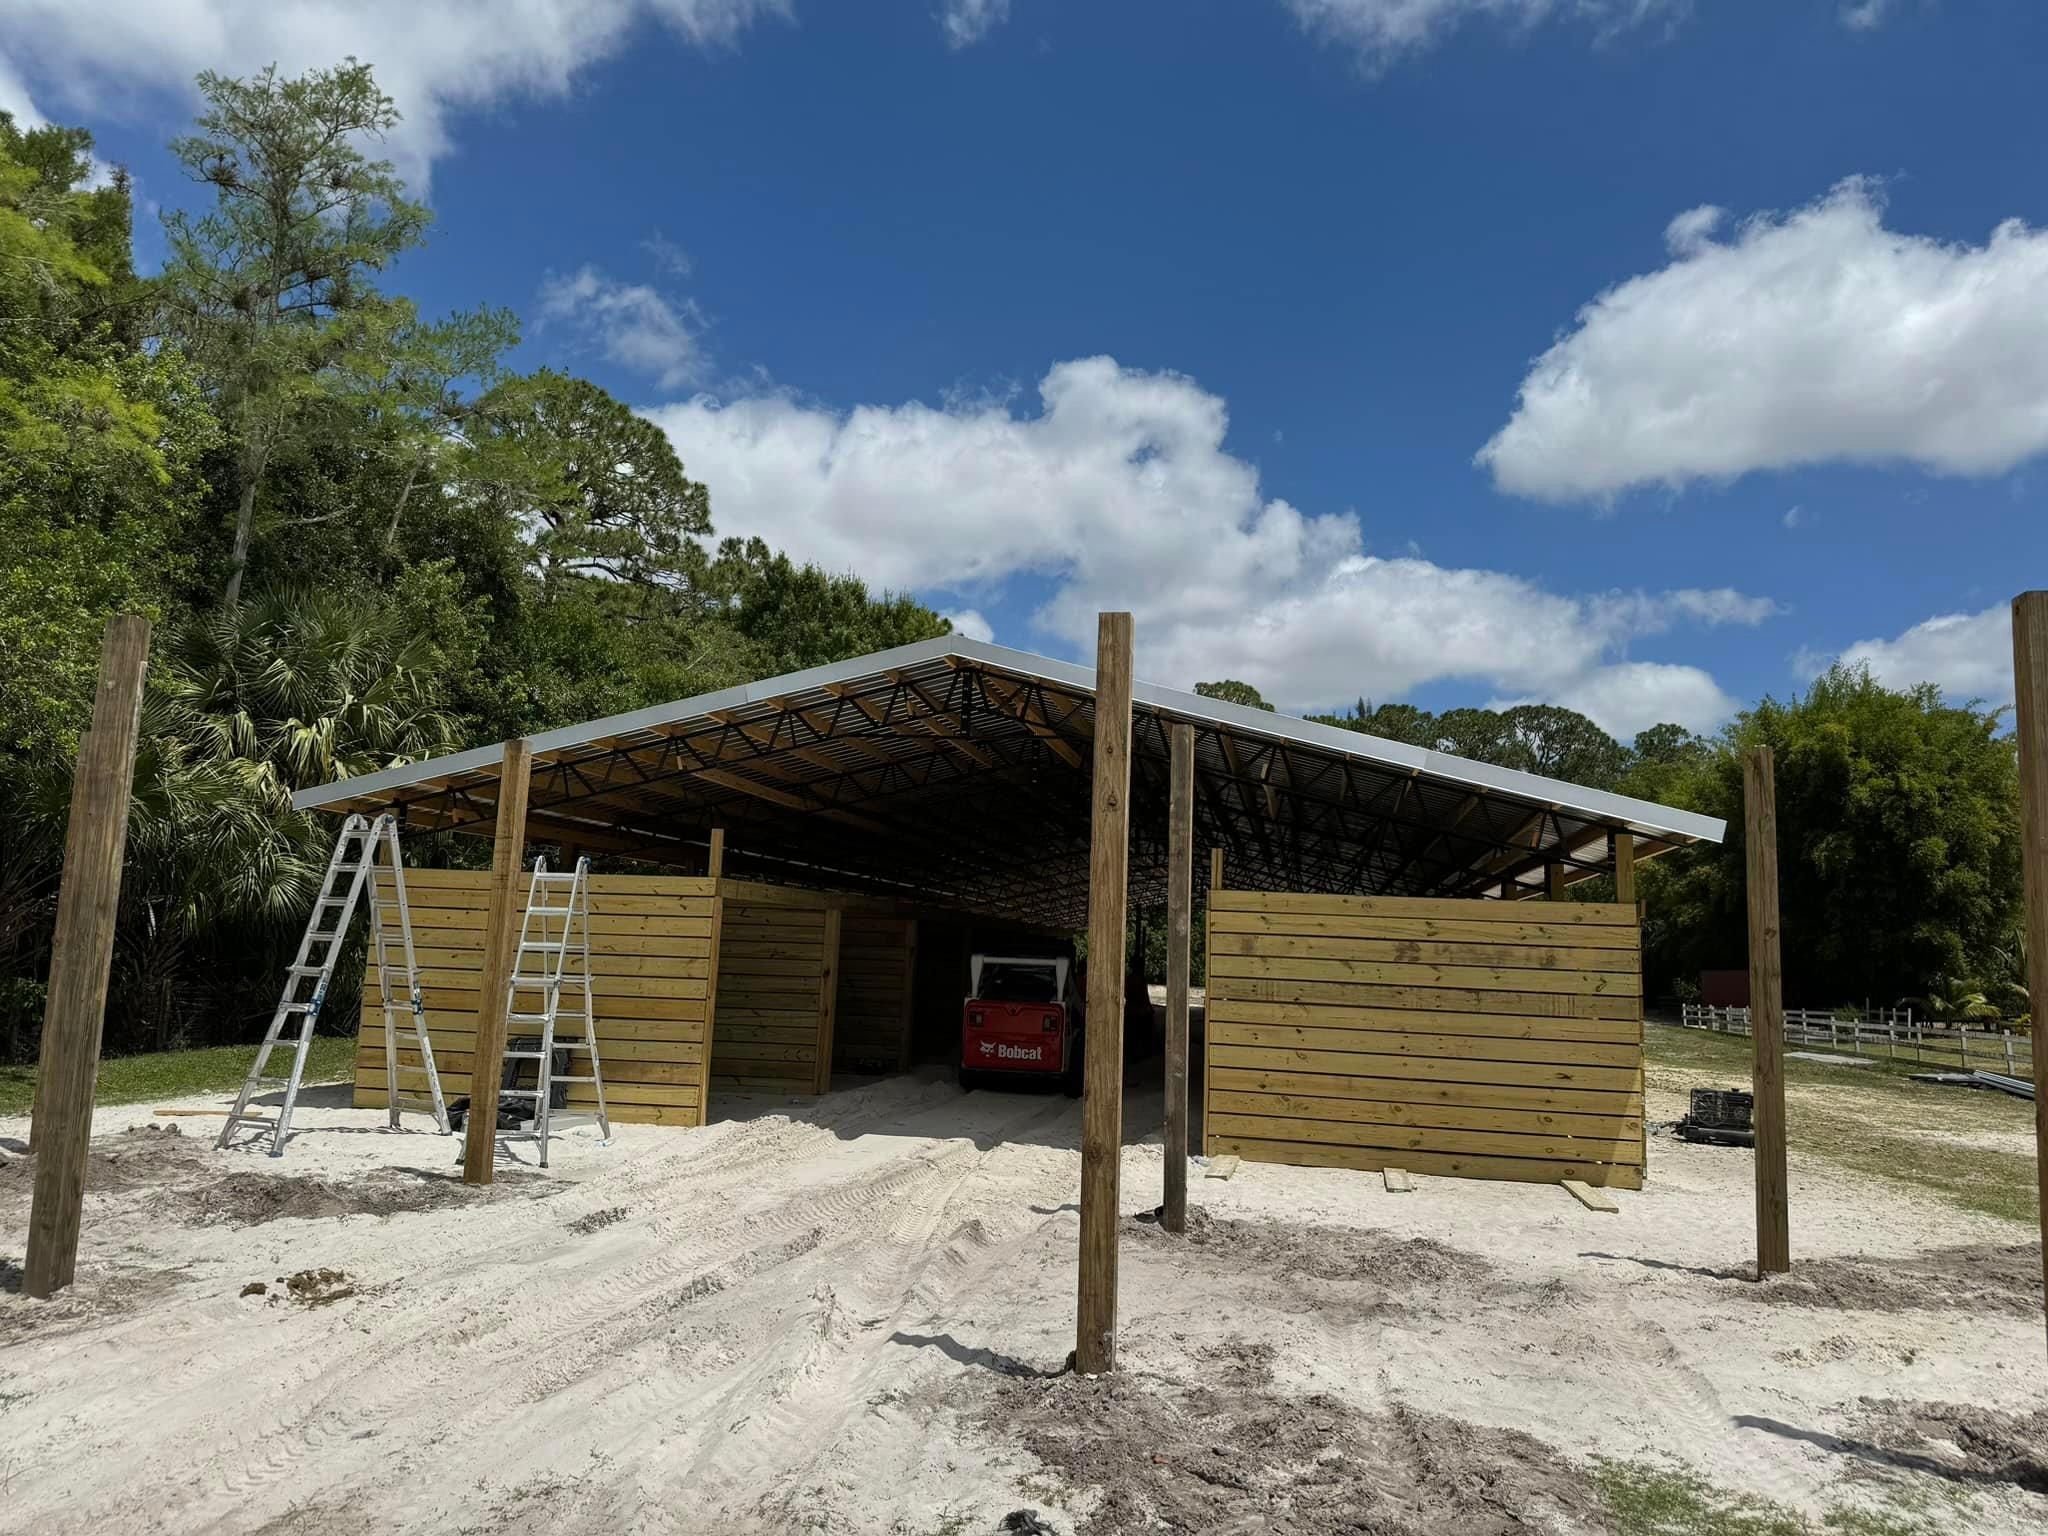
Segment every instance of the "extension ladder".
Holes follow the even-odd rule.
[[[424,1074],[431,1103],[412,1101],[408,1105],[431,1113],[442,1134],[451,1131],[425,1022],[396,818],[387,812],[372,822],[360,814],[350,815],[341,828],[275,1014],[216,1146],[225,1148],[238,1130],[251,1125],[270,1132],[270,1156],[282,1156],[315,1027],[358,902],[367,891],[372,945],[378,973],[383,1015],[390,1127],[400,1126],[400,1072]],[[411,1013],[410,1030],[402,1031],[394,1012],[391,943],[386,926],[386,906],[377,886],[377,859],[381,850],[388,864]],[[284,1077],[266,1075],[265,1067],[293,1023],[297,1022],[291,1071]],[[260,1119],[249,1114],[252,1098],[265,1087],[282,1085],[285,1093],[274,1117]],[[397,1057],[402,1044],[418,1051],[421,1066],[401,1067]]]
[[[506,1062],[533,1060],[536,1064],[533,1088],[502,1087],[498,1097],[533,1098],[535,1112],[504,1139],[530,1137],[538,1143],[540,1166],[547,1167],[549,1138],[561,1129],[595,1123],[608,1143],[610,1130],[598,1055],[590,977],[588,891],[589,859],[580,857],[571,872],[549,872],[544,856],[536,861],[516,952],[507,1005],[507,1040],[522,1033],[516,1026],[539,1025],[539,1049],[506,1049]],[[588,1055],[587,1073],[554,1071],[557,1020],[565,1014],[582,1021],[581,1042],[568,1041],[558,1048]],[[558,1112],[553,1104],[553,1086],[588,1083],[594,1091],[595,1111]],[[580,1001],[562,1002],[566,985]],[[472,1091],[472,1114],[481,1096]],[[572,957],[579,963],[573,972],[568,968]]]

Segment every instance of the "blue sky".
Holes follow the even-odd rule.
[[[1576,705],[1623,735],[1665,717],[1702,728],[1846,652],[1887,676],[2005,702],[2012,686],[2004,602],[2048,570],[2048,206],[2048,7],[2022,0],[865,0],[528,0],[519,7],[366,0],[342,20],[311,0],[188,0],[139,20],[115,0],[6,0],[0,106],[90,126],[152,201],[189,197],[160,145],[191,113],[190,73],[368,58],[409,119],[389,148],[436,209],[434,238],[396,278],[428,310],[491,301],[527,318],[522,363],[574,366],[662,421],[711,493],[716,525],[916,593],[1006,644],[1084,657],[1099,607],[1136,612],[1142,674],[1168,684],[1239,675],[1296,709],[1401,697],[1427,705],[1545,698]]]

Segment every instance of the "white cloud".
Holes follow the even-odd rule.
[[[1893,688],[1932,682],[1951,698],[1981,698],[1995,705],[2011,703],[2014,694],[2011,610],[2002,602],[1977,613],[1955,613],[1931,618],[1890,639],[1862,639],[1843,650],[1838,657],[1845,665],[1867,665],[1875,678]],[[1822,653],[1802,652],[1794,668],[1807,677],[1818,674],[1835,658]]]
[[[1428,49],[1470,20],[1490,20],[1524,31],[1549,20],[1566,19],[1590,25],[1600,38],[1655,19],[1674,21],[1690,10],[1691,0],[1282,0],[1304,30],[1326,41],[1353,48],[1368,69],[1382,68],[1403,55]]]
[[[985,643],[994,642],[994,629],[979,611],[971,608],[941,615],[951,623],[954,632],[964,638]]]
[[[540,288],[538,316],[542,325],[567,324],[588,337],[608,360],[654,379],[662,388],[679,388],[700,378],[704,361],[693,309],[686,301],[672,301],[650,286],[622,282],[587,264],[574,273],[563,276],[550,275]]]
[[[1808,521],[1803,505],[1796,504],[1784,512],[1781,520],[1784,527],[1789,530],[1794,530],[1804,525]]]
[[[13,118],[18,129],[25,131],[43,126],[46,120],[37,107],[25,83],[4,53],[0,53],[0,110],[9,113]]]
[[[481,5],[465,0],[154,0],[9,0],[0,47],[0,81],[10,68],[20,80],[34,81],[46,109],[98,115],[139,89],[190,99],[193,75],[204,69],[247,74],[274,62],[292,74],[353,55],[373,63],[382,89],[395,97],[406,118],[391,148],[409,178],[423,183],[429,165],[452,148],[446,120],[451,112],[514,97],[564,94],[580,70],[618,52],[636,26],[655,20],[698,47],[729,45],[756,19],[791,16],[789,0],[519,0],[518,4]]]
[[[1838,14],[1843,25],[1852,30],[1871,30],[1880,26],[1896,8],[1896,0],[1844,0]]]
[[[1637,732],[1659,723],[1678,723],[1705,732],[1732,716],[1738,705],[1707,672],[1694,666],[1643,662],[1620,662],[1601,667],[1553,692],[1546,700],[1579,711],[1599,723],[1620,741],[1629,742]],[[1523,698],[1490,700],[1489,708],[1503,709],[1538,700]]]
[[[1226,405],[1183,375],[1137,371],[1100,356],[1055,364],[1039,384],[1040,411],[1024,416],[1006,399],[963,399],[939,409],[916,402],[835,412],[782,394],[677,403],[649,413],[668,430],[691,473],[709,486],[718,533],[761,536],[795,555],[894,589],[970,591],[1027,572],[1051,581],[1051,593],[1031,622],[1039,632],[1085,656],[1101,608],[1134,612],[1143,676],[1175,686],[1226,676],[1250,681],[1283,707],[1313,709],[1366,694],[1384,701],[1439,680],[1473,680],[1508,695],[1587,698],[1610,729],[1629,731],[1664,717],[1705,728],[1725,714],[1725,698],[1692,668],[1648,669],[1625,658],[1630,640],[1684,623],[1760,623],[1774,605],[1731,592],[1555,594],[1512,574],[1368,555],[1355,514],[1310,515],[1262,493],[1254,467],[1225,450]]]
[[[1675,221],[1671,264],[1612,288],[1579,311],[1576,328],[1534,362],[1510,421],[1477,455],[1502,490],[1547,500],[1604,499],[1635,486],[1669,486],[1827,462],[1910,463],[1941,474],[1999,474],[2048,449],[2048,237],[2016,220],[2001,224],[1980,247],[1888,231],[1876,186],[1855,178],[1793,214],[1749,219],[1726,241],[1713,240],[1699,209]]]
[[[1670,221],[1665,233],[1666,246],[1676,256],[1689,256],[1701,250],[1725,221],[1726,210],[1714,205],[1702,205],[1679,214]]]
[[[957,50],[978,43],[993,30],[1008,20],[1011,0],[944,0],[938,18],[949,47]]]

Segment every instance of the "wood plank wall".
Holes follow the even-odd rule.
[[[716,882],[704,878],[597,875],[590,882],[592,971],[601,1065],[610,1112],[618,1121],[687,1126],[702,1125],[706,1094],[706,1022],[715,918]],[[431,1043],[446,1095],[468,1094],[490,877],[485,872],[406,870],[406,881]],[[353,1097],[357,1107],[383,1107],[386,1102],[383,1019],[373,954],[368,958]],[[401,1091],[424,1098],[424,1082],[415,1074],[402,1074]],[[591,1103],[590,1087],[571,1085],[571,1104]],[[418,1065],[417,1052],[401,1052],[402,1064]],[[385,928],[395,946],[398,927],[392,917]]]
[[[1209,901],[1205,1150],[1262,1161],[1375,1170],[1391,1165],[1429,1174],[1640,1187],[1644,1163],[1640,925],[1633,905],[1345,897],[1224,890]]]
[[[918,924],[913,919],[848,910],[843,920],[833,1063],[836,1070],[866,1073],[904,1071],[909,1063]]]
[[[835,899],[820,893],[727,880],[721,881],[723,905],[711,1069],[712,1089],[822,1093],[830,1075],[822,1073],[836,1007],[835,956],[827,954],[827,914]]]

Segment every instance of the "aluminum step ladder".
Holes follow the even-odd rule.
[[[534,1061],[533,1087],[500,1087],[499,1098],[532,1098],[535,1112],[512,1131],[500,1133],[499,1140],[531,1138],[538,1144],[540,1166],[547,1167],[550,1136],[577,1125],[597,1124],[603,1142],[609,1143],[610,1130],[595,1033],[589,948],[588,858],[580,858],[570,872],[549,872],[544,856],[536,860],[517,946],[507,1005],[506,1038],[531,1035],[538,1025],[539,1049],[506,1049],[505,1062]],[[595,1098],[595,1111],[558,1109],[553,1103],[554,1085],[590,1084]],[[556,1050],[586,1055],[588,1071],[555,1072]],[[564,1017],[581,1021],[580,1038],[557,1043],[557,1023]]]
[[[275,1014],[216,1145],[224,1148],[245,1127],[259,1127],[270,1135],[269,1155],[283,1155],[313,1033],[358,904],[366,895],[383,1012],[390,1127],[399,1128],[402,1103],[400,1074],[423,1075],[430,1099],[404,1104],[431,1113],[441,1133],[452,1132],[426,1026],[396,818],[387,812],[372,821],[359,814],[349,816],[342,825]],[[386,918],[395,915],[411,1024],[402,1030],[394,1008],[393,945]],[[266,1074],[266,1065],[296,1024],[291,1071],[282,1077]],[[272,1118],[251,1115],[252,1099],[267,1087],[283,1086],[285,1095]],[[388,911],[377,880],[380,851],[387,861],[392,893]],[[419,1066],[401,1066],[398,1057],[401,1045],[418,1052]]]

